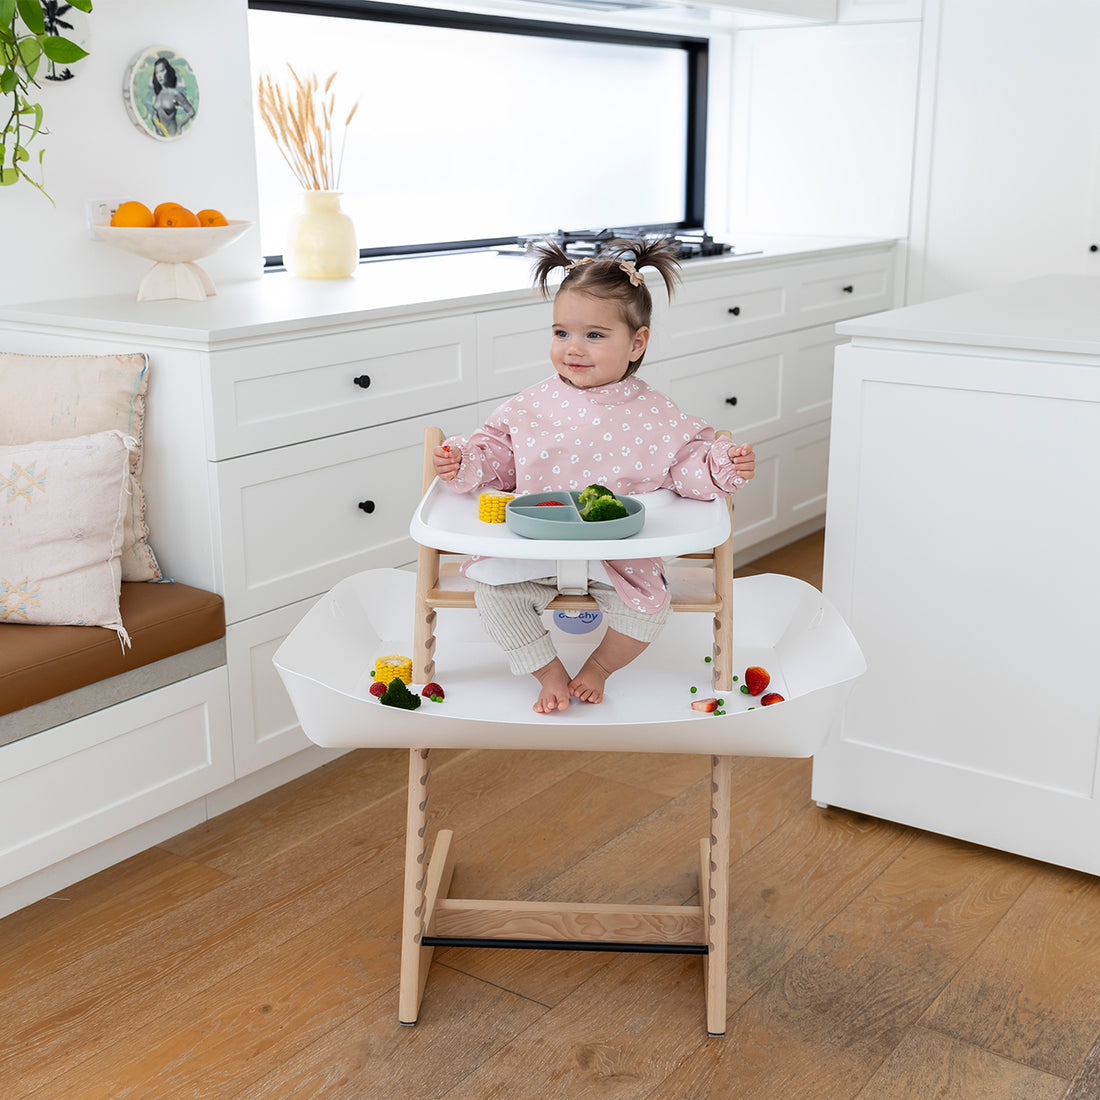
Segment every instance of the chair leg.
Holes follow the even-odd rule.
[[[433,606],[428,602],[427,593],[439,583],[439,552],[431,548],[419,546],[417,558],[417,581],[414,602],[414,631],[412,660],[413,666],[412,673],[413,683],[426,684],[434,679],[435,674],[434,653],[436,642],[434,631],[437,614]]]
[[[728,933],[731,791],[732,758],[713,756],[711,763],[711,830],[706,871],[704,907],[708,948],[705,970],[707,1031],[712,1037],[725,1034],[728,978]]]
[[[733,690],[733,555],[731,537],[714,549],[714,568],[716,593],[721,600],[721,609],[714,618],[713,684],[716,690],[726,692]]]
[[[428,749],[411,749],[410,753],[406,831],[406,845],[399,996],[399,1022],[410,1026],[417,1021],[423,987],[421,942],[425,915],[425,890],[427,878],[426,852],[427,808],[429,796],[428,785],[430,770]]]

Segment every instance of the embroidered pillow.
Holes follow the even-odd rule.
[[[18,410],[13,416],[0,416],[0,445],[26,444],[34,441],[66,439],[116,429],[138,441],[130,457],[130,485],[122,557],[122,578],[129,581],[159,580],[163,577],[151,546],[145,516],[145,496],[141,481],[143,462],[142,441],[148,373],[148,357],[142,353],[89,356],[42,356],[0,352],[0,388],[7,410]]]
[[[128,505],[132,448],[137,442],[115,430],[75,438],[0,447],[0,622],[113,627],[126,642],[119,606],[124,519]]]

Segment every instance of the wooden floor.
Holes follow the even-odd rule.
[[[740,758],[735,766],[728,1032],[722,1039],[705,1037],[701,960],[697,956],[457,950],[437,950],[418,1026],[400,1027],[396,1013],[407,755],[400,751],[357,752],[0,922],[0,1094],[4,1099],[365,1098],[545,1100],[550,1097],[766,1100],[1037,1100],[1100,1097],[1100,883],[1087,876],[811,803],[809,762]],[[457,895],[691,904],[696,892],[697,841],[706,832],[706,760],[684,756],[452,751],[434,761],[431,821],[455,829]],[[820,584],[821,540],[817,535],[745,571],[789,571]]]

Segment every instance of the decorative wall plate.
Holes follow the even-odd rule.
[[[186,134],[193,125],[199,106],[199,86],[192,66],[179,52],[168,46],[149,46],[135,56],[127,68],[123,84],[123,95],[129,117],[138,129],[157,140],[172,141]]]

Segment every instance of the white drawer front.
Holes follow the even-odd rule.
[[[292,704],[272,662],[272,657],[280,644],[317,600],[311,598],[232,625],[227,630],[227,653],[229,672],[229,693],[232,722],[234,767],[238,778],[290,756],[308,747],[311,743],[302,730]]]
[[[478,382],[478,401],[491,404],[493,409],[504,400],[554,373],[549,354],[551,335],[552,307],[550,303],[532,305],[486,312],[477,316]]]
[[[209,457],[219,459],[349,431],[428,411],[471,403],[477,399],[475,322],[472,315],[369,328],[211,353],[214,437]]]
[[[213,466],[221,529],[223,591],[229,623],[324,592],[344,576],[369,568],[399,565],[416,557],[407,529],[420,495],[423,430],[436,423],[448,434],[470,431],[473,426],[473,407],[420,417],[217,463]]]
[[[0,884],[7,884],[41,870],[184,805],[232,781],[233,773],[225,667],[215,668],[3,747],[0,757]]]
[[[800,278],[795,294],[795,325],[816,324],[869,314],[891,308],[893,304],[893,251],[860,254],[819,262],[800,269]]]
[[[778,333],[791,326],[789,318],[794,267],[759,268],[736,275],[686,280],[673,297],[671,307],[658,318],[655,311],[653,344],[654,358],[675,357]]]
[[[784,365],[781,387],[781,402],[784,428],[796,428],[827,419],[831,411],[833,367],[836,348],[848,339],[836,334],[834,326],[830,324],[793,333],[784,338]]]
[[[782,430],[780,392],[785,347],[782,337],[721,348],[656,364],[648,376],[657,388],[665,391],[686,412],[703,418],[717,429],[728,428],[737,441],[752,442],[772,436]]]

